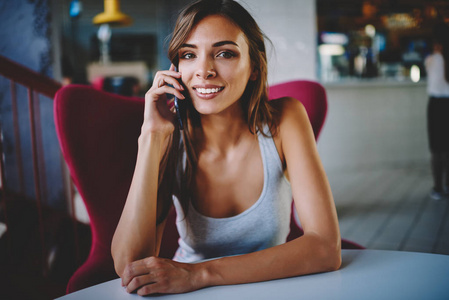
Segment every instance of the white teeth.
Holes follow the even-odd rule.
[[[207,94],[216,93],[220,91],[220,88],[196,88],[197,91],[202,94]]]

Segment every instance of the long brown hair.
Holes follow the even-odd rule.
[[[179,60],[178,51],[185,42],[196,25],[207,16],[218,15],[225,17],[241,29],[244,34],[249,47],[249,53],[251,61],[251,67],[256,70],[258,75],[257,79],[248,83],[240,101],[243,111],[248,113],[245,116],[250,132],[254,134],[260,132],[265,135],[262,129],[264,124],[268,125],[272,134],[276,134],[277,127],[273,117],[274,110],[268,101],[267,80],[267,61],[265,43],[265,36],[251,15],[238,3],[232,0],[201,0],[195,2],[184,9],[180,14],[177,20],[174,31],[169,44],[168,55],[171,62],[177,67]],[[168,197],[175,194],[180,201],[185,213],[187,213],[189,204],[192,194],[192,186],[195,175],[197,163],[197,156],[193,146],[195,138],[193,134],[195,127],[201,126],[200,116],[190,101],[186,101],[187,105],[187,113],[183,118],[184,130],[182,131],[183,145],[186,156],[186,165],[181,175],[177,172],[182,166],[182,160],[179,156],[179,150],[180,141],[179,128],[176,128],[170,139],[169,145],[161,163],[161,172],[158,196],[158,201],[162,206],[162,213],[158,219],[158,222],[163,220],[167,215],[171,205]],[[176,177],[181,185],[177,186],[173,184]]]

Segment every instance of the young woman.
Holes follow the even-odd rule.
[[[112,242],[112,253],[116,269],[127,291],[145,295],[155,293],[182,293],[208,286],[254,282],[339,269],[341,262],[341,242],[335,206],[327,179],[318,155],[312,130],[304,107],[296,99],[284,98],[267,102],[267,65],[263,34],[250,14],[233,0],[201,0],[186,8],[179,17],[169,47],[169,56],[174,65],[168,70],[158,72],[150,89],[145,96],[144,121],[139,139],[138,155],[134,175],[126,203]],[[180,235],[179,248],[173,260],[157,258],[167,213],[173,203],[177,212],[177,225]],[[305,234],[296,240],[285,243],[289,228],[292,195]],[[167,93],[176,96],[186,105],[183,121],[182,140],[175,113],[167,102]]]
[[[449,27],[443,23],[435,26],[433,36],[434,40],[433,53],[426,58],[425,65],[428,76],[427,81],[428,81],[427,92],[429,96],[428,111],[428,129],[429,145],[431,153],[431,165],[434,182],[434,186],[430,194],[431,198],[438,200],[445,198],[449,193],[449,96]]]

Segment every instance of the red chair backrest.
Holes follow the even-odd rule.
[[[300,101],[304,106],[307,112],[316,139],[317,141],[327,114],[327,98],[325,90],[323,86],[317,82],[306,80],[297,80],[271,86],[269,89],[269,99],[275,99],[283,97],[291,97]],[[296,220],[295,213],[295,208],[292,204],[292,209],[290,227],[290,232],[287,241],[294,239],[302,235],[303,231]],[[364,247],[358,244],[342,238],[341,249],[364,249]]]
[[[327,99],[325,90],[323,86],[317,82],[305,80],[297,80],[295,81],[291,81],[270,86],[269,91],[269,98],[274,99],[284,97],[291,97],[300,101],[304,106],[306,110],[314,132],[316,141],[324,124],[324,123],[327,112]]]
[[[291,97],[296,99],[303,104],[309,117],[316,141],[323,126],[327,111],[327,100],[325,90],[322,85],[316,82],[304,80],[298,80],[277,84],[269,87],[269,100],[285,97]],[[296,219],[294,205],[292,204],[291,220],[290,225],[290,232],[287,238],[287,242],[304,234]]]
[[[133,173],[137,154],[137,142],[143,120],[144,98],[125,97],[108,93],[84,85],[70,85],[63,88],[55,95],[54,112],[57,133],[64,158],[67,163],[72,179],[84,201],[90,220],[92,235],[92,244],[89,256],[85,263],[77,270],[70,280],[66,292],[71,292],[118,277],[114,270],[110,247],[113,235],[124,205],[127,196]],[[167,228],[168,234],[164,234],[165,238],[162,245],[161,256],[172,257],[177,247],[176,229]],[[170,219],[174,220],[174,214],[170,213]]]

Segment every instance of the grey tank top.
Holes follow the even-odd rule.
[[[259,198],[250,208],[235,216],[224,218],[214,218],[205,216],[199,213],[191,203],[186,217],[178,199],[174,195],[173,200],[177,214],[176,223],[179,234],[179,247],[173,259],[180,262],[194,262],[219,257],[245,254],[275,246],[285,242],[289,231],[292,196],[290,185],[283,173],[282,164],[272,137],[266,137],[259,133],[258,138],[263,163],[264,177],[263,189]],[[263,129],[269,133],[267,126]]]

